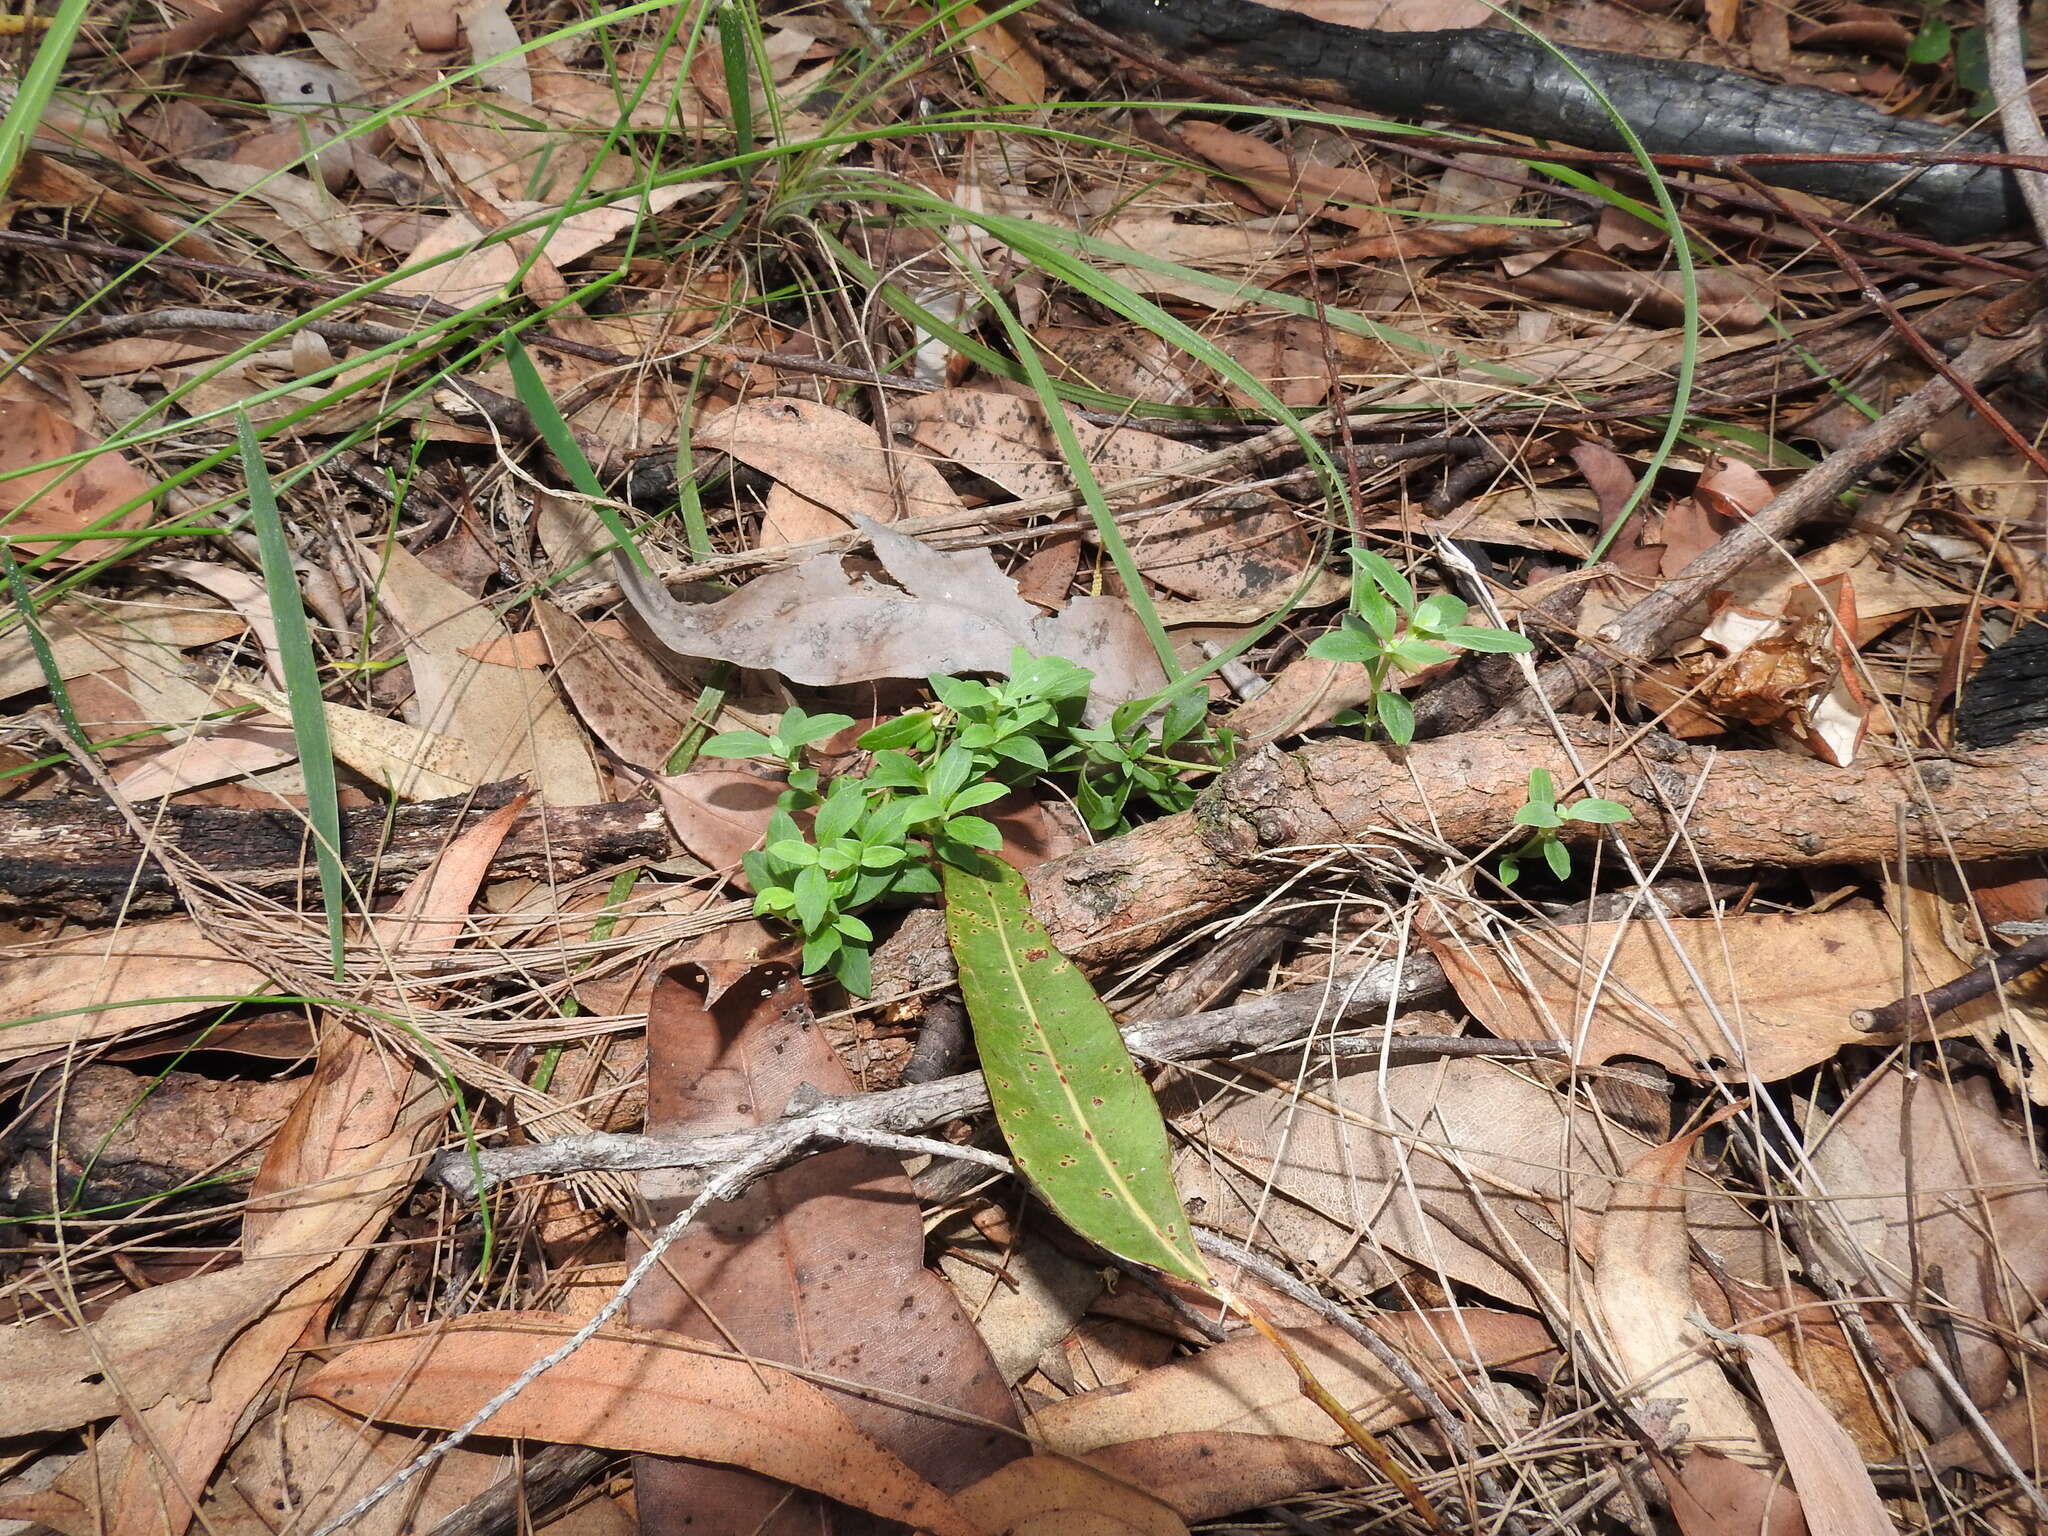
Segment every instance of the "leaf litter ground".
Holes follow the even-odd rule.
[[[426,1177],[430,1153],[583,1149],[588,1132],[753,1138],[832,1119],[833,1097],[912,1085],[895,1132],[941,1146],[817,1148],[701,1215],[630,1312],[350,1529],[665,1528],[685,1509],[758,1530],[840,1505],[938,1530],[1505,1525],[1716,1536],[2036,1520],[2042,1000],[2032,979],[1954,990],[2048,904],[2040,748],[1969,752],[1953,725],[1979,661],[2046,605],[2036,376],[1986,376],[1979,405],[1932,411],[1756,560],[1694,592],[1685,574],[1927,382],[1970,336],[2024,333],[2027,245],[1949,248],[1740,180],[1676,179],[1693,288],[1636,172],[1572,173],[1506,136],[1412,137],[1319,104],[1263,111],[1112,52],[1053,8],[554,8],[323,1],[133,15],[74,5],[20,36],[0,317],[0,502],[11,613],[0,635],[0,862],[18,918],[0,975],[5,1321],[0,1514],[64,1532],[323,1531],[596,1315],[692,1180],[580,1153],[468,1205]],[[1021,868],[1061,986],[1010,989],[1050,1042],[1095,1013],[1081,972],[1141,1039],[1193,1233],[1246,1244],[1267,1269],[1194,1259],[1278,1326],[1286,1351],[1169,1274],[1117,1267],[1023,1143],[1029,1187],[943,1152],[1001,1145],[950,1085],[970,1082],[947,942],[908,882],[845,903],[841,942],[874,947],[871,998],[796,979],[763,839],[868,850],[890,845],[828,809],[832,788],[894,773],[861,737],[934,709],[1004,796],[947,820]],[[1928,117],[1977,106],[1969,16],[1715,4],[1660,16],[1566,0],[1528,18],[1558,41],[1735,66]],[[1005,735],[928,674],[1003,678],[1017,649],[1089,668],[1094,692]],[[1662,591],[1692,597],[1595,689],[1528,692]],[[1180,1052],[1177,1020],[1222,1007],[1285,1013],[1253,1050]],[[1484,24],[1481,7],[1389,0],[1335,20],[1415,30]],[[1290,1353],[1403,1468],[1411,1499],[1305,1398]],[[701,757],[713,738],[771,740],[791,714],[848,722],[779,756]],[[1454,607],[1533,654],[1437,646],[1409,623]],[[1873,1032],[1885,1003],[1947,987],[1937,1014]],[[325,911],[312,828],[349,827]],[[1624,821],[1515,819],[1532,804],[1621,807]],[[1503,1042],[1562,1042],[1563,1060],[1485,1058]],[[438,859],[378,857],[423,825]],[[1351,582],[1354,546],[1401,584]],[[881,784],[867,813],[932,785]]]

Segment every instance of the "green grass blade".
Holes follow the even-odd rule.
[[[504,348],[516,395],[547,445],[577,491],[591,498],[592,510],[626,556],[644,571],[650,569],[622,519],[612,506],[598,478],[549,393],[528,353],[515,337],[507,337]]]
[[[91,8],[87,0],[63,0],[56,10],[0,124],[0,195],[5,195],[50,104],[71,51]]]
[[[1646,498],[1678,444],[1690,406],[1698,360],[1700,336],[1700,311],[1695,256],[1670,188],[1633,127],[1600,88],[1569,55],[1520,18],[1488,2],[1488,8],[1547,49],[1592,96],[1616,130],[1649,184],[1664,231],[1669,239],[1679,282],[1683,316],[1680,356],[1673,380],[1673,397],[1664,432],[1635,486],[1586,559],[1587,566],[1598,563],[1633,513]]]
[[[1019,1167],[1055,1212],[1078,1233],[1120,1257],[1208,1286],[1212,1284],[1172,1180],[1169,1145],[1161,1112],[1088,978],[1054,947],[1045,928],[1032,916],[1022,875],[997,859],[984,859],[982,873],[943,867],[948,935],[998,1123]]]
[[[279,655],[308,804],[308,816],[314,838],[317,871],[330,938],[333,969],[337,981],[345,976],[345,875],[340,858],[341,812],[323,694],[300,589],[271,481],[258,441],[245,415],[237,420],[237,430],[265,588],[273,614]]]

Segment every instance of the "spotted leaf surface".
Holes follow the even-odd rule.
[[[1032,913],[1023,876],[1006,864],[987,858],[982,874],[944,867],[948,933],[997,1120],[1019,1167],[1058,1215],[1079,1233],[1123,1258],[1207,1285],[1208,1278],[1172,1180],[1166,1131],[1158,1106],[1089,980],[1058,950]]]

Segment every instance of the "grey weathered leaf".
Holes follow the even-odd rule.
[[[1093,698],[1111,704],[1155,692],[1166,680],[1130,608],[1117,598],[1078,599],[1059,614],[1042,618],[985,550],[943,551],[869,520],[856,519],[894,585],[847,570],[839,555],[822,555],[758,579],[730,597],[702,605],[677,604],[658,584],[623,560],[614,561],[622,590],[653,638],[678,655],[716,659],[776,672],[799,684],[829,686],[889,677],[920,678],[933,673],[1007,673],[1016,646],[1034,655],[1059,655],[1089,668],[1097,675]]]

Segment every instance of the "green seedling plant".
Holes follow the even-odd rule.
[[[1185,808],[1196,792],[1188,774],[1214,771],[1230,743],[1196,741],[1205,711],[1200,699],[1176,703],[1155,726],[1144,719],[1142,704],[1123,707],[1098,726],[1085,721],[1093,673],[1061,658],[1032,656],[1015,651],[1009,678],[989,682],[941,675],[929,678],[934,704],[879,723],[856,740],[869,759],[866,771],[824,778],[806,750],[855,723],[848,716],[787,710],[771,733],[743,729],[714,736],[702,748],[707,757],[769,759],[787,775],[761,849],[742,856],[759,914],[788,923],[802,941],[801,968],[807,973],[828,972],[858,996],[869,992],[872,930],[859,913],[882,902],[937,894],[939,867],[979,868],[979,854],[1000,848],[1001,832],[979,809],[1050,775],[1072,775],[1076,802],[1092,829],[1120,829],[1135,798],[1167,811]]]
[[[1499,877],[1503,885],[1511,885],[1519,878],[1522,863],[1540,855],[1557,879],[1568,878],[1572,865],[1570,849],[1558,837],[1558,830],[1569,822],[1599,825],[1621,824],[1633,818],[1629,808],[1615,801],[1588,797],[1562,806],[1557,803],[1553,779],[1547,769],[1535,769],[1530,771],[1528,800],[1514,814],[1513,823],[1533,829],[1527,841],[1500,860]]]
[[[1354,546],[1349,552],[1354,571],[1350,607],[1337,629],[1316,638],[1307,649],[1311,658],[1364,665],[1373,689],[1371,720],[1353,711],[1339,716],[1338,723],[1370,725],[1374,720],[1392,743],[1404,747],[1413,741],[1415,724],[1412,706],[1392,685],[1398,674],[1418,672],[1450,659],[1459,650],[1495,653],[1527,653],[1532,642],[1508,630],[1465,624],[1469,606],[1448,592],[1418,600],[1411,583],[1384,555]]]

